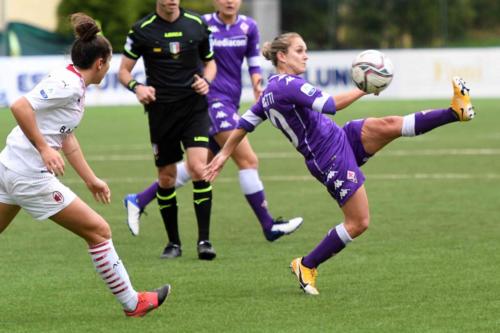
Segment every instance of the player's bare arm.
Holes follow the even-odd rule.
[[[59,152],[49,146],[38,128],[36,122],[35,114],[33,108],[25,97],[21,97],[11,106],[11,110],[18,124],[25,135],[39,152],[46,167],[49,172],[53,173],[57,176],[62,176],[64,172],[65,163]]]
[[[203,178],[208,181],[213,181],[218,175],[221,171],[225,163],[230,156],[238,145],[243,139],[247,133],[244,129],[240,128],[239,129],[233,130],[231,134],[221,150],[205,168]]]
[[[198,94],[203,95],[208,94],[210,85],[215,78],[217,70],[215,60],[209,60],[211,61],[205,62],[205,66],[203,72],[203,78],[195,74],[194,79],[194,83],[193,81],[192,87]]]
[[[133,77],[131,73],[136,64],[137,61],[124,56],[122,58],[118,74],[119,80],[125,87],[128,87],[129,83],[133,81]],[[148,104],[156,100],[155,91],[155,87],[145,85],[141,83],[136,83],[134,87],[132,88],[138,100],[142,104]]]
[[[367,95],[367,93],[359,89],[356,88],[348,92],[340,93],[332,97],[334,100],[336,107],[337,111],[341,110],[345,108],[360,98],[366,95]]]
[[[253,73],[251,76],[251,81],[254,95],[255,101],[257,101],[261,95],[263,90],[262,85],[262,75],[259,73]]]
[[[85,183],[88,188],[93,195],[96,201],[107,204],[110,203],[111,197],[110,189],[106,183],[97,177],[87,162],[80,147],[79,143],[75,135],[71,133],[64,139],[62,147],[63,153],[70,164]]]

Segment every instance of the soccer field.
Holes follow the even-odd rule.
[[[132,237],[126,225],[122,199],[125,194],[141,190],[156,177],[148,137],[147,120],[140,106],[128,107],[89,108],[76,133],[88,160],[98,176],[108,181],[114,197],[110,206],[98,205],[69,166],[62,180],[108,220],[112,228],[114,244],[137,289],[155,288],[167,282],[173,285],[173,293],[163,306],[143,319],[127,319],[93,268],[82,240],[49,221],[38,223],[22,211],[0,238],[0,332],[350,332],[450,332],[500,332],[500,114],[497,110],[498,100],[474,100],[478,117],[471,122],[450,124],[420,137],[398,139],[364,165],[372,218],[370,228],[338,256],[320,266],[317,285],[321,295],[314,297],[304,295],[287,267],[293,258],[307,254],[330,228],[342,220],[341,211],[322,185],[310,176],[300,156],[281,133],[266,123],[249,136],[260,159],[260,170],[270,208],[275,216],[304,216],[305,222],[298,231],[273,243],[265,241],[259,225],[240,191],[236,168],[230,162],[215,183],[211,238],[219,256],[212,263],[196,259],[196,223],[193,210],[191,184],[178,191],[183,257],[172,260],[162,260],[158,257],[166,243],[166,237],[156,203],[150,206],[142,220],[140,237]],[[424,109],[447,106],[449,101],[369,101],[357,102],[333,118],[340,124],[355,118],[409,113]],[[15,124],[8,110],[0,110],[0,137],[2,149],[6,135]]]

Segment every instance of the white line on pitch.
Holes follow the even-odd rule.
[[[445,173],[418,173],[416,174],[366,174],[366,179],[383,180],[427,180],[500,180],[500,174],[490,173],[483,174],[479,173],[475,174]],[[316,181],[316,179],[309,175],[297,175],[295,176],[263,176],[261,177],[264,182],[278,182],[301,181]],[[147,183],[152,182],[155,178],[139,177],[126,177],[112,178],[103,178],[110,183]],[[238,182],[237,177],[219,177],[215,182],[227,183]],[[61,181],[66,184],[71,184],[84,183],[78,178],[62,178]]]
[[[376,157],[399,156],[495,156],[500,155],[500,149],[493,149],[479,148],[477,149],[472,148],[468,149],[435,149],[413,150],[395,150],[383,151],[377,154]],[[107,155],[87,155],[86,160],[94,162],[119,161],[152,161],[153,157],[152,154],[111,154]],[[260,159],[301,159],[300,155],[295,152],[262,152],[257,154]]]

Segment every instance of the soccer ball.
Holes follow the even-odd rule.
[[[382,52],[375,50],[367,50],[360,53],[353,61],[351,71],[352,80],[358,88],[368,93],[373,93],[377,94],[387,88],[391,82],[393,77],[393,65],[390,59],[385,56]]]

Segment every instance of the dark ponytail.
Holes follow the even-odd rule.
[[[76,13],[69,16],[75,33],[76,38],[71,48],[71,58],[74,65],[79,68],[86,69],[90,68],[97,58],[108,59],[112,52],[111,46],[108,40],[103,36],[99,34],[101,31],[94,19],[82,13]]]

